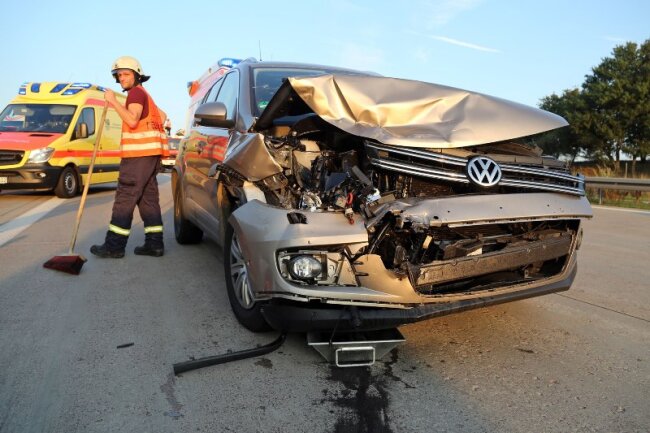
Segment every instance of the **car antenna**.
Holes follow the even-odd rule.
[[[261,43],[261,42],[262,41],[258,40],[259,57],[259,61],[262,61]]]

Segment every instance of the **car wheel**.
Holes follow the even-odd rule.
[[[175,190],[174,203],[174,231],[176,240],[180,244],[194,244],[200,242],[203,236],[203,231],[197,227],[190,221],[184,218],[183,196],[181,183],[180,182]]]
[[[54,191],[57,197],[62,198],[70,198],[76,196],[79,186],[78,177],[76,172],[74,168],[70,166],[66,166],[61,173]]]
[[[261,307],[264,302],[255,302],[248,272],[248,267],[247,262],[240,247],[238,238],[232,227],[228,224],[226,234],[224,249],[224,266],[227,290],[230,303],[235,316],[242,325],[251,331],[256,332],[261,332],[271,330],[261,313]]]

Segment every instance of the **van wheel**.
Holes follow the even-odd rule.
[[[247,262],[240,247],[238,238],[232,227],[228,224],[226,230],[226,235],[224,249],[224,266],[226,283],[229,300],[233,312],[239,323],[251,331],[256,332],[270,331],[270,327],[260,312],[263,302],[255,302],[248,274],[248,267]]]
[[[180,181],[175,190],[174,199],[174,231],[176,240],[180,244],[194,244],[200,242],[203,236],[203,232],[190,221],[184,218],[182,185],[181,187]]]
[[[70,198],[76,196],[79,188],[79,183],[77,174],[75,169],[70,166],[66,166],[61,173],[54,191],[57,197],[62,198]]]

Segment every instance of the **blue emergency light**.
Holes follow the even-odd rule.
[[[231,68],[235,66],[242,61],[241,59],[229,58],[223,58],[218,61],[218,65],[221,67],[227,67]]]
[[[81,88],[69,88],[63,92],[62,95],[73,95],[78,93],[84,89]]]
[[[62,93],[62,95],[73,95],[78,93],[84,89],[88,89],[93,85],[89,83],[77,82],[76,82],[71,84],[69,88]]]
[[[51,93],[57,93],[64,89],[69,83],[58,83],[55,87],[54,86],[50,92]]]

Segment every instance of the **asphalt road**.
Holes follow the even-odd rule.
[[[167,253],[161,258],[133,256],[132,248],[143,241],[142,224],[137,218],[126,258],[119,260],[95,259],[88,251],[92,244],[101,243],[108,223],[113,195],[112,188],[92,188],[75,250],[89,258],[78,277],[42,268],[44,261],[67,250],[79,199],[61,200],[47,194],[0,194],[0,432],[457,432],[650,432],[650,213],[595,208],[595,218],[586,223],[577,281],[569,292],[457,314],[399,328],[407,340],[370,368],[333,369],[318,353],[306,345],[305,335],[291,334],[279,350],[264,356],[220,365],[173,376],[172,365],[183,360],[250,348],[274,340],[276,334],[253,335],[238,325],[230,311],[225,290],[220,248],[210,241],[194,246],[178,246],[173,239],[169,175],[160,175]]]

